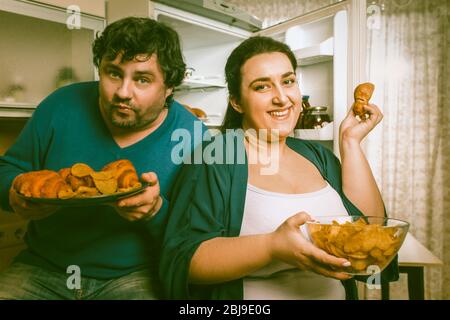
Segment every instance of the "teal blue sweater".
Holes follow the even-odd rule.
[[[193,255],[202,242],[217,237],[234,237],[239,236],[243,215],[247,188],[248,174],[248,165],[243,142],[243,135],[227,135],[222,144],[215,144],[215,155],[222,155],[224,159],[234,159],[234,165],[225,160],[221,163],[214,163],[208,156],[213,148],[205,145],[203,153],[206,156],[203,163],[184,166],[174,186],[173,195],[177,200],[171,203],[169,211],[169,219],[166,230],[161,258],[160,274],[167,299],[243,299],[243,278],[216,285],[190,285],[188,279],[189,267]],[[363,215],[345,196],[342,189],[341,169],[340,162],[331,151],[317,143],[290,138],[286,141],[289,147],[313,163],[327,182],[337,191],[341,198],[345,207],[350,215]],[[381,281],[394,281],[398,279],[397,257],[392,262],[381,274]],[[348,299],[357,299],[356,283],[353,279],[343,282]],[[357,280],[366,280],[363,276]],[[239,155],[245,156],[239,159]]]
[[[160,243],[166,219],[171,187],[181,166],[171,161],[171,152],[180,141],[170,141],[173,130],[182,128],[193,134],[194,126],[204,131],[204,126],[199,122],[194,125],[195,117],[176,102],[171,103],[167,117],[160,127],[144,139],[130,146],[123,148],[119,147],[113,139],[102,118],[98,107],[99,89],[98,82],[86,82],[72,85],[59,89],[44,100],[38,107],[13,146],[0,159],[0,199],[3,208],[8,209],[8,191],[14,178],[20,173],[44,169],[58,170],[78,162],[88,163],[94,170],[100,170],[105,164],[120,159],[129,159],[135,166],[139,176],[144,172],[154,171],[158,175],[164,206],[150,222],[128,222],[117,214],[114,209],[106,206],[80,207],[66,207],[47,218],[30,222],[25,239],[28,248],[15,260],[53,270],[65,271],[68,265],[79,265],[84,276],[101,279],[108,279],[121,276],[150,265],[156,258],[155,246]],[[191,140],[186,148],[191,152],[195,141]]]

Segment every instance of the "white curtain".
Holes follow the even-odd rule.
[[[268,27],[306,13],[322,8],[334,3],[339,2],[338,0],[228,0],[229,3],[237,5],[240,8],[254,15],[263,21],[263,28]]]
[[[368,2],[368,72],[370,81],[377,85],[373,101],[383,109],[384,117],[380,127],[368,137],[366,144],[368,157],[382,192],[389,216],[406,220],[411,223],[410,232],[423,244],[444,262],[444,266],[426,268],[425,287],[426,299],[450,299],[450,118],[449,90],[448,77],[449,73],[448,36],[449,0],[380,0]]]

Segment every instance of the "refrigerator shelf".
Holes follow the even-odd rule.
[[[0,101],[0,117],[3,118],[30,118],[32,114],[36,108],[36,104],[29,103],[15,102]]]
[[[296,129],[294,132],[294,137],[299,139],[308,140],[315,140],[328,141],[333,140],[333,126],[334,128],[333,121],[322,128],[320,129]]]
[[[305,66],[323,62],[330,61],[333,59],[334,49],[333,50],[334,41],[333,37],[331,37],[317,45],[312,46],[299,49],[295,50],[294,53],[297,59],[299,66]]]
[[[219,78],[200,78],[196,79],[185,79],[181,85],[176,88],[176,91],[181,91],[202,90],[223,88],[227,87],[226,86],[223,80]]]

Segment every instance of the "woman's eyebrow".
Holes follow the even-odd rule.
[[[255,79],[249,84],[250,87],[253,83],[257,82],[260,82],[269,81],[272,79],[269,77],[262,77]],[[285,73],[280,77],[285,78],[291,75],[295,75],[296,74],[292,71],[290,71]]]

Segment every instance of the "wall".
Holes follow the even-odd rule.
[[[37,2],[48,4],[63,8],[66,8],[71,5],[75,5],[80,6],[81,12],[101,17],[105,17],[105,0],[41,0]]]
[[[90,45],[93,39],[93,32],[87,29],[69,30],[66,25],[11,13],[0,11],[0,37],[2,44],[0,54],[0,69],[3,75],[0,79],[0,100],[7,95],[9,86],[18,82],[25,86],[24,102],[36,103],[40,101],[56,88],[56,78],[60,67],[70,66],[74,68],[79,80],[93,80],[94,76]],[[39,30],[39,32],[29,32],[32,30]]]
[[[5,212],[0,209],[0,271],[10,264],[12,260],[19,252],[25,248],[22,238],[26,230],[26,222],[20,218],[15,214],[11,212]],[[26,122],[26,120],[0,119],[0,155],[3,155],[6,150],[13,144]]]

